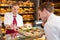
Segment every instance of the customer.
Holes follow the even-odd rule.
[[[22,16],[18,14],[18,12],[19,6],[16,4],[14,4],[11,6],[12,10],[11,12],[5,14],[4,19],[4,24],[6,27],[6,34],[9,36],[13,36],[11,37],[15,36],[15,33],[18,33],[17,29],[22,26],[23,26],[23,20]],[[9,40],[8,38],[7,40]]]
[[[45,2],[41,4],[39,9],[38,12],[40,15],[40,17],[43,23],[42,24],[44,27],[45,34],[47,38],[47,40],[60,40],[60,16],[58,16],[54,15],[54,4],[51,2]]]

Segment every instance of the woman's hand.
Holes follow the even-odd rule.
[[[7,24],[6,27],[6,29],[13,29],[13,25],[12,24],[10,25]]]

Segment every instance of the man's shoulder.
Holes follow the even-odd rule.
[[[10,12],[6,13],[4,14],[6,15],[10,15],[12,13]]]
[[[18,17],[22,18],[22,16],[18,14]]]

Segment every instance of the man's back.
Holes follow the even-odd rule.
[[[44,26],[45,33],[47,38],[47,40],[60,40],[60,17],[59,16],[55,16],[53,13],[48,19],[45,25]]]

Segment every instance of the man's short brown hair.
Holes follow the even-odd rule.
[[[19,4],[17,3],[13,3],[12,5],[11,3],[11,8],[14,6],[19,6]]]
[[[54,11],[54,4],[51,2],[45,2],[41,4],[39,8],[39,10],[43,11],[44,9],[44,7],[47,11],[52,12]]]

